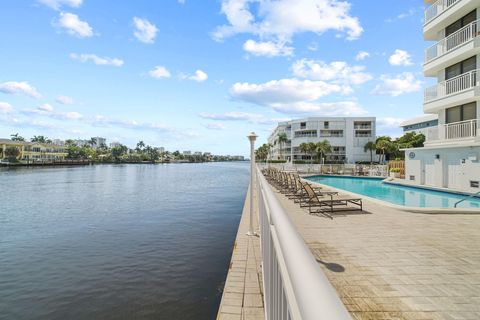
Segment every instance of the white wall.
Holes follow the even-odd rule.
[[[454,189],[467,192],[479,192],[480,188],[474,188],[470,187],[470,181],[480,181],[480,147],[462,147],[460,148],[426,149],[427,150],[418,149],[406,150],[406,172],[405,179],[410,180],[411,176],[414,176],[414,183]],[[410,160],[409,156],[410,151],[415,153],[415,158]],[[436,159],[436,155],[439,155],[439,159]]]

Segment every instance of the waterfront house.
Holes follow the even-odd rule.
[[[270,159],[292,161],[303,160],[308,161],[311,159],[311,155],[303,153],[300,149],[300,144],[313,142],[315,143],[326,140],[330,143],[332,151],[326,157],[326,162],[347,163],[354,163],[364,161],[370,161],[370,153],[364,151],[364,145],[371,141],[375,143],[376,135],[376,117],[309,117],[311,118],[293,120],[279,123],[267,140],[272,146]],[[285,132],[287,138],[287,142],[278,142],[278,135]]]
[[[12,147],[19,149],[19,154],[17,158],[18,161],[23,163],[34,162],[47,162],[65,160],[68,154],[65,150],[64,146],[52,144],[31,142],[21,141],[15,141],[8,139],[0,139],[0,160],[6,160],[5,150]]]
[[[480,18],[480,0],[435,1],[425,0],[430,5],[426,10],[423,31],[425,40],[435,42],[425,52],[425,58],[423,69],[425,77],[437,77],[438,84],[425,89],[423,109],[425,113],[438,115],[438,126],[429,128],[426,132],[426,141],[423,148],[406,149],[406,179],[416,184],[438,187],[442,187],[471,192],[480,192],[480,132],[479,127],[480,101],[480,30],[477,25]]]

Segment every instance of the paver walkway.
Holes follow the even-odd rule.
[[[460,319],[480,320],[480,215],[439,215],[417,214],[400,211],[364,200],[364,209],[369,214],[353,213],[336,215],[333,220],[319,216],[310,215],[296,204],[278,193],[279,199],[308,245],[354,319],[413,319],[417,320]]]
[[[231,262],[217,318],[219,320],[264,320],[263,296],[261,266],[260,238],[256,236],[251,236],[245,235],[248,231],[250,218],[249,201],[249,193],[248,191],[236,239]],[[254,230],[258,230],[258,211],[256,206],[253,221]]]

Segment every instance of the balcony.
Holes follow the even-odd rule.
[[[480,70],[477,69],[460,75],[445,81],[441,82],[434,86],[425,89],[424,96],[424,112],[431,113],[448,107],[478,100],[480,96],[480,79],[478,74]]]
[[[430,128],[426,133],[426,144],[437,144],[442,141],[445,142],[455,140],[461,140],[475,138],[480,136],[480,121],[476,119],[471,120],[463,121],[440,125],[437,127]]]
[[[478,1],[464,0],[437,0],[425,10],[425,20],[423,28],[424,38],[427,40],[438,40],[439,32],[446,28],[449,25],[453,23],[475,9],[478,5]]]
[[[454,64],[479,53],[480,53],[480,30],[478,26],[479,21],[474,21],[456,32],[441,40],[429,48],[425,50],[425,55],[424,72],[426,76],[437,76],[438,72],[449,66]]]
[[[440,15],[448,9],[453,5],[459,1],[460,0],[439,0],[435,2],[425,10],[424,17],[424,23],[425,25]]]

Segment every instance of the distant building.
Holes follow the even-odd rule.
[[[186,156],[191,156],[192,154],[192,152],[190,151],[183,151],[183,155]]]
[[[73,140],[73,142],[76,146],[81,147],[88,145],[90,145],[90,140],[78,139],[77,140]]]
[[[53,141],[52,141],[54,145],[63,146],[65,145],[65,141],[60,139],[53,139]]]
[[[165,148],[163,147],[158,147],[158,152],[163,153],[165,152]]]
[[[231,156],[230,159],[234,161],[244,161],[244,156],[240,156],[236,155],[238,156]]]
[[[410,119],[403,122],[399,125],[403,128],[404,133],[410,132],[414,132],[418,134],[420,133],[426,136],[431,132],[431,128],[436,128],[438,125],[438,114],[427,114],[422,116]]]
[[[21,141],[15,141],[8,139],[0,139],[0,160],[6,160],[5,149],[12,147],[19,149],[19,156],[16,158],[21,162],[35,162],[59,160],[63,160],[67,157],[68,153],[65,151],[65,147],[60,145],[31,142]]]
[[[376,138],[376,117],[312,117],[310,118],[293,120],[279,123],[268,139],[268,143],[273,146],[269,159],[276,160],[285,160],[289,161],[302,160],[308,161],[312,158],[310,154],[306,154],[300,150],[301,143],[315,143],[326,140],[330,143],[332,151],[326,155],[326,162],[345,163],[353,163],[363,161],[370,161],[370,153],[364,151],[364,146],[370,141],[375,142]],[[278,134],[285,133],[287,137],[286,143],[278,143]]]
[[[95,147],[97,148],[103,145],[106,145],[106,140],[107,142],[106,138],[100,137],[95,137],[93,138],[95,142],[94,148]]]
[[[195,154],[193,155],[197,156],[201,156],[204,154],[202,152],[198,151],[193,153]]]
[[[119,142],[112,142],[109,144],[110,148],[112,148],[116,147],[121,146],[121,143]]]

